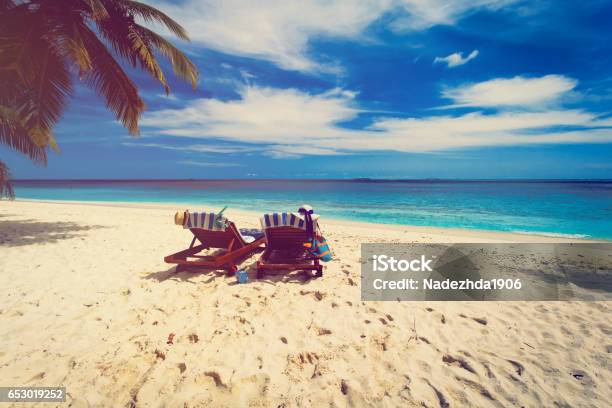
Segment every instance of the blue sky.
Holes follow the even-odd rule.
[[[612,26],[612,3],[604,1],[539,1],[485,0],[463,1],[425,0],[286,2],[263,1],[251,6],[247,2],[186,0],[181,2],[149,1],[186,26],[193,42],[177,43],[197,64],[202,78],[195,92],[187,84],[171,79],[172,94],[166,98],[161,87],[141,73],[133,72],[148,108],[141,122],[141,138],[131,138],[94,93],[81,85],[55,132],[62,153],[50,153],[48,168],[38,167],[3,147],[0,154],[17,178],[337,178],[358,177],[415,178],[612,178]]]

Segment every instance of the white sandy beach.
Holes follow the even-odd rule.
[[[528,235],[369,224],[323,219],[319,222],[337,257],[326,265],[323,279],[307,280],[296,274],[255,280],[253,266],[258,253],[243,263],[252,281],[241,286],[223,273],[175,273],[174,266],[163,263],[164,256],[189,246],[190,234],[173,224],[173,213],[185,206],[0,201],[0,283],[4,292],[0,302],[0,386],[67,386],[67,406],[216,407],[475,406],[512,406],[605,407],[612,401],[612,333],[611,302],[362,302],[360,296],[360,243],[370,242],[565,242],[569,240]],[[258,227],[258,214],[229,210],[226,214],[241,227]]]

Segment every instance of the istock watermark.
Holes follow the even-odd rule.
[[[409,300],[448,301],[519,300],[612,300],[612,243],[569,243],[565,244],[362,244],[362,300]]]
[[[378,272],[393,271],[400,271],[404,272],[409,271],[427,271],[432,272],[430,265],[433,259],[428,259],[422,254],[420,259],[414,259],[410,260],[402,259],[396,259],[392,256],[382,255],[373,255],[373,270]]]

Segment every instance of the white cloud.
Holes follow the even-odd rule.
[[[450,25],[454,24],[462,18],[474,12],[481,10],[497,11],[505,7],[518,2],[517,0],[401,0],[397,2],[400,7],[404,9],[405,14],[392,22],[392,28],[398,31],[410,31],[426,29],[436,25]]]
[[[189,153],[235,154],[245,154],[258,152],[271,157],[278,158],[297,158],[306,155],[337,155],[344,154],[333,149],[292,144],[253,145],[249,144],[245,145],[208,145],[196,144],[176,146],[171,144],[157,143],[129,142],[123,142],[122,146],[152,148],[177,151]],[[193,161],[187,160],[188,164],[196,165]],[[202,162],[198,162],[200,166]]]
[[[208,167],[244,167],[244,165],[237,163],[220,162],[216,161],[208,162],[189,160],[184,160],[177,162],[180,164],[184,164],[193,166]]]
[[[220,145],[205,145],[197,144],[193,145],[179,146],[160,143],[127,142],[125,142],[121,145],[132,147],[138,147],[155,148],[187,152],[208,153],[220,153],[224,154],[239,153],[247,153],[261,150],[261,147],[257,146],[252,146]]]
[[[554,139],[548,129],[552,127],[577,126],[582,127],[587,126],[595,119],[594,115],[578,110],[562,110],[545,112],[504,112],[495,114],[471,113],[455,116],[432,116],[423,118],[395,119],[383,119],[374,123],[371,128],[380,131],[383,135],[376,143],[380,149],[416,152],[439,151],[457,148],[510,145],[519,145],[557,143],[560,135],[556,133]],[[360,140],[353,143],[354,148],[367,149],[368,144],[373,144],[371,140]],[[579,132],[573,135],[573,141],[588,141]]]
[[[178,101],[178,97],[175,95],[171,94],[167,95],[162,93],[158,93],[158,94],[154,95],[159,98],[166,99],[172,101]]]
[[[439,63],[445,63],[449,69],[451,68],[463,65],[475,58],[479,55],[479,50],[473,50],[468,56],[464,58],[462,52],[456,52],[445,57],[436,57],[434,60],[434,64]]]
[[[560,75],[547,75],[542,77],[531,78],[520,76],[509,78],[501,78],[447,89],[442,92],[442,96],[455,102],[451,107],[541,107],[560,101],[566,95],[577,86],[577,80]]]
[[[261,88],[249,86],[241,89],[241,99],[229,101],[202,99],[192,102],[184,109],[167,109],[146,114],[141,125],[160,134],[182,136],[200,139],[213,138],[242,143],[261,144],[261,153],[276,157],[295,157],[301,155],[345,154],[349,152],[377,151],[430,152],[469,147],[558,143],[595,143],[612,141],[612,129],[591,129],[601,123],[596,115],[582,110],[560,108],[538,111],[505,109],[496,113],[472,112],[457,116],[435,115],[418,118],[377,117],[366,129],[350,129],[339,126],[343,122],[350,121],[363,111],[356,107],[354,92],[337,89],[314,95],[292,89]],[[504,103],[481,96],[481,105],[490,106]],[[534,100],[527,98],[524,103],[533,106]],[[540,91],[540,82],[531,82]],[[522,91],[533,94],[528,86]],[[519,101],[513,100],[509,105],[516,105]]]
[[[208,99],[201,99],[191,102],[185,109],[166,109],[146,114],[141,123],[145,127],[160,127],[162,134],[193,137],[218,137],[230,140],[246,141],[273,144],[298,144],[303,143],[316,146],[306,139],[314,139],[318,140],[337,137],[336,123],[354,118],[360,112],[352,106],[355,93],[335,89],[315,96],[292,89],[280,89],[245,86],[240,90],[241,100],[223,101]]]
[[[193,42],[228,53],[253,57],[271,61],[286,69],[305,71],[321,70],[325,68],[308,56],[308,44],[310,39],[315,37],[358,38],[364,29],[381,15],[391,4],[391,0],[375,1],[320,1],[316,2],[293,0],[282,1],[266,0],[255,2],[248,2],[237,0],[188,0],[179,4],[161,0],[149,2],[167,13],[186,27]]]
[[[231,54],[247,56],[271,61],[283,68],[302,71],[337,70],[333,63],[316,60],[309,52],[309,44],[312,39],[325,38],[337,38],[364,41],[366,27],[384,16],[394,15],[389,27],[394,30],[422,30],[438,24],[453,24],[469,13],[482,9],[497,10],[516,1],[510,0],[356,0],[303,1],[297,0],[263,0],[255,2],[247,2],[240,0],[188,0],[178,3],[167,0],[151,0],[147,2],[164,11],[186,27],[191,39],[197,44]]]
[[[263,149],[264,154],[275,158],[284,159],[296,158],[309,155],[319,156],[342,155],[348,154],[333,148],[325,148],[314,146],[302,145],[298,144],[296,145],[276,145]]]

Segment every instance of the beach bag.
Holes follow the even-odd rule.
[[[313,238],[310,244],[304,244],[308,249],[310,253],[318,258],[323,262],[330,262],[333,258],[333,254],[325,238],[321,236],[318,238]]]
[[[323,262],[328,262],[332,260],[333,254],[325,238],[320,234],[317,238],[315,235],[314,224],[312,220],[312,215],[315,211],[309,205],[303,205],[299,208],[298,212],[303,215],[306,225],[306,232],[310,242],[305,244],[304,245],[312,255],[318,258]]]

